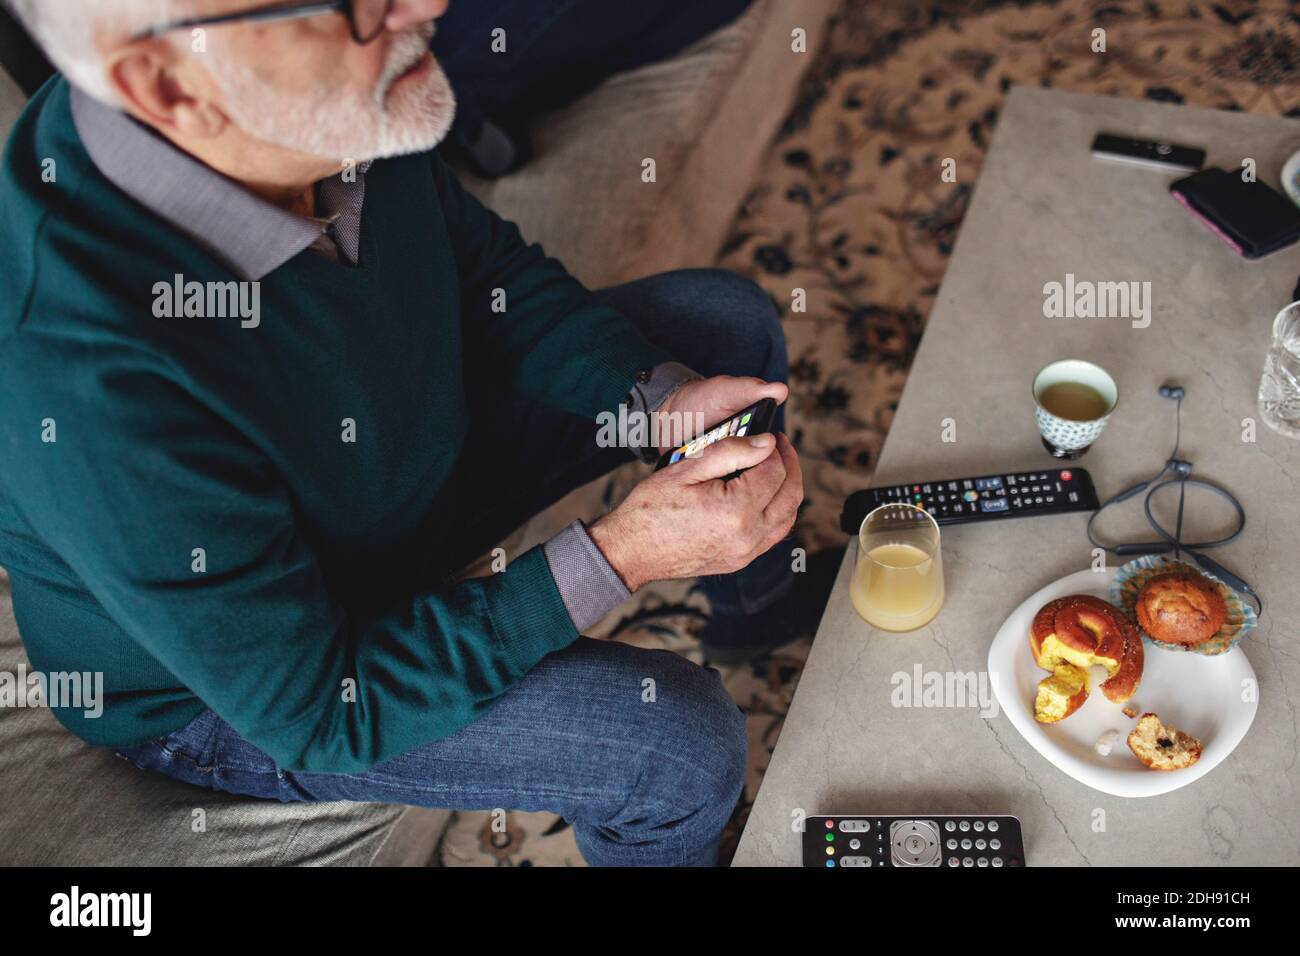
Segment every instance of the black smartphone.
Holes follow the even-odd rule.
[[[727,419],[713,426],[683,445],[663,454],[656,467],[656,471],[686,457],[696,455],[715,442],[728,437],[740,437],[765,433],[770,430],[777,405],[773,399],[765,398]]]
[[[1169,188],[1172,195],[1236,252],[1246,258],[1254,259],[1288,246],[1300,239],[1300,211],[1284,196],[1262,181],[1244,181],[1238,172],[1210,168],[1172,183]]]

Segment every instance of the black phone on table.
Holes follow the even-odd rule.
[[[688,457],[697,455],[710,445],[724,438],[749,436],[766,433],[770,430],[777,406],[773,399],[765,398],[727,419],[714,425],[688,442],[663,454],[656,465],[657,470]]]
[[[1168,187],[1172,194],[1212,231],[1241,256],[1250,259],[1258,258],[1285,247],[1300,239],[1300,211],[1284,196],[1262,181],[1244,181],[1239,173],[1216,168],[1211,168],[1176,181]]]

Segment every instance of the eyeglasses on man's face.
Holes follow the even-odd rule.
[[[340,14],[348,20],[353,40],[360,45],[368,44],[383,31],[385,22],[396,0],[334,0],[334,2],[306,2],[284,3],[218,14],[176,20],[142,30],[133,35],[131,39],[143,39],[158,36],[176,30],[243,22],[270,22],[305,18],[330,13]]]

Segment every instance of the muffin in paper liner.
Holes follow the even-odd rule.
[[[1110,593],[1111,602],[1123,608],[1126,614],[1139,630],[1144,640],[1161,648],[1213,656],[1225,653],[1235,647],[1244,635],[1256,627],[1257,617],[1253,608],[1241,599],[1237,592],[1209,573],[1186,563],[1163,555],[1147,555],[1120,566]],[[1227,613],[1224,623],[1216,634],[1203,643],[1191,647],[1156,640],[1138,625],[1136,606],[1139,591],[1148,580],[1156,575],[1175,571],[1182,571],[1198,575],[1212,582],[1218,589],[1225,603]]]

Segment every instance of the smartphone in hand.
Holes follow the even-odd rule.
[[[657,470],[688,457],[697,455],[713,443],[727,437],[744,437],[770,432],[777,405],[773,399],[765,398],[733,416],[711,427],[685,444],[664,453],[656,466]]]

